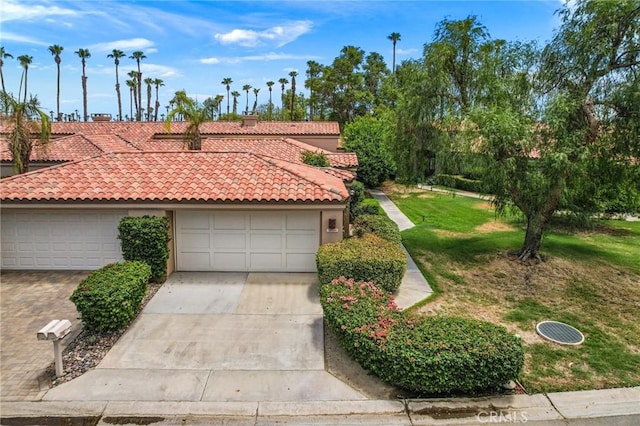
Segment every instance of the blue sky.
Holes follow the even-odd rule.
[[[24,54],[34,56],[29,71],[29,93],[37,94],[45,111],[55,110],[56,66],[47,46],[54,44],[63,46],[61,70],[61,112],[82,110],[81,63],[75,52],[80,48],[88,48],[92,56],[87,62],[89,112],[117,113],[114,63],[105,56],[116,47],[129,55],[136,50],[142,50],[147,57],[142,62],[143,77],[161,78],[166,85],[160,89],[160,102],[164,106],[175,91],[183,89],[200,100],[226,92],[220,83],[225,76],[233,78],[232,90],[240,90],[245,83],[260,88],[259,102],[268,102],[267,81],[287,77],[292,69],[300,74],[298,88],[302,88],[307,60],[330,64],[344,45],[352,45],[382,54],[390,68],[392,59],[392,44],[386,37],[394,31],[402,34],[397,46],[397,62],[420,56],[424,44],[430,40],[436,24],[444,18],[459,19],[476,14],[494,38],[525,41],[536,40],[542,43],[550,39],[560,20],[554,13],[561,5],[561,0],[485,1],[242,1],[227,2],[217,1],[18,0],[1,0],[0,5],[0,43],[14,58]],[[22,70],[16,59],[5,59],[3,70],[8,92],[18,92]],[[128,71],[136,69],[135,61],[124,57],[119,67],[122,87]],[[123,109],[128,110],[129,96],[125,85],[123,89]]]

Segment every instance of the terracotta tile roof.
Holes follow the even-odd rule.
[[[116,152],[137,151],[138,149],[117,135],[109,134],[103,135],[93,134],[86,136],[82,134],[76,134],[68,136],[60,137],[55,139],[51,139],[46,148],[36,145],[31,154],[30,161],[62,162],[73,161],[99,155],[103,153]],[[5,138],[0,141],[0,161],[11,161],[11,155],[8,148],[8,142]]]
[[[243,127],[241,122],[235,121],[230,122],[220,121],[202,123],[201,133],[205,135],[276,135],[280,136],[289,135],[340,135],[340,130],[337,122],[268,122],[261,121],[251,127]],[[137,140],[146,139],[156,134],[167,134],[164,122],[120,122],[116,121],[104,122],[59,122],[53,121],[51,125],[52,135],[60,135],[81,133],[86,135],[95,134],[118,134],[129,140]],[[181,133],[188,124],[184,122],[173,122],[171,126],[171,133]],[[8,126],[0,125],[0,133],[7,133]]]
[[[302,162],[302,153],[305,151],[322,152],[326,154],[332,167],[343,168],[357,167],[357,156],[353,153],[344,153],[336,154],[290,138],[278,139],[234,139],[228,138],[222,139],[208,138],[202,140],[202,151],[223,152],[248,152],[293,162]],[[178,151],[186,149],[184,140],[180,138],[174,139],[151,139],[135,144],[139,149],[147,151]]]
[[[89,201],[94,202],[252,202],[344,202],[349,195],[341,179],[328,175],[321,170],[300,163],[296,164],[255,154],[234,152],[224,153],[190,151],[186,152],[132,152],[107,154],[7,178],[0,180],[0,200],[5,203],[34,201],[67,202]]]

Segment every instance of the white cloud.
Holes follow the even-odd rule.
[[[0,3],[0,22],[15,21],[23,21],[38,20],[53,16],[59,17],[64,16],[77,16],[79,15],[77,11],[56,6],[51,6],[43,4],[34,4],[25,2],[24,5],[13,0],[3,0]]]
[[[283,25],[274,26],[261,31],[242,29],[235,29],[226,33],[215,33],[214,38],[222,44],[236,44],[245,47],[254,47],[266,44],[272,44],[277,47],[281,47],[295,40],[302,35],[311,31],[313,24],[310,20],[293,21]]]
[[[396,54],[399,55],[409,55],[415,53],[416,53],[420,50],[416,48],[400,49],[401,48],[397,49],[396,50]]]
[[[33,38],[25,35],[8,32],[2,32],[2,41],[12,41],[21,43],[37,45],[44,46],[48,46],[51,44]]]
[[[126,53],[136,51],[144,51],[145,53],[153,53],[157,52],[153,42],[144,38],[134,38],[132,39],[118,40],[109,42],[99,43],[90,46],[89,49],[93,51],[104,52],[110,52],[114,49],[124,50]]]
[[[252,55],[233,57],[213,57],[200,59],[199,62],[203,64],[218,64],[222,63],[227,64],[235,64],[252,61],[267,61],[290,60],[314,60],[321,59],[321,57],[309,55],[297,55],[281,53],[270,52],[262,55]]]
[[[145,78],[148,77],[158,78],[162,77],[166,78],[171,77],[180,77],[182,74],[175,68],[163,65],[153,64],[146,64],[143,62],[141,62],[141,71]]]

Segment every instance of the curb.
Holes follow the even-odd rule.
[[[53,424],[76,425],[141,424],[296,424],[425,425],[454,425],[512,423],[526,423],[540,425],[603,425],[630,426],[640,424],[640,387],[604,390],[478,398],[411,400],[309,401],[214,402],[196,401],[139,401],[3,402],[1,406],[0,425],[48,425]]]

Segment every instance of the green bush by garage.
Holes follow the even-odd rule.
[[[121,221],[118,227],[119,234],[118,237],[121,242],[121,249],[124,259],[128,261],[144,261],[151,267],[152,275],[152,280],[156,282],[163,282],[166,278],[167,262],[169,255],[169,251],[168,244],[170,240],[169,231],[169,221],[167,217],[149,216],[141,217],[124,217]]]
[[[523,368],[524,356],[521,339],[507,332],[505,328],[487,322],[453,317],[428,317],[399,310],[390,295],[369,282],[360,282],[350,279],[340,278],[320,287],[321,301],[328,326],[335,332],[346,351],[366,369],[391,384],[421,395],[439,395],[463,392],[470,393],[496,388],[507,382],[518,378]]]
[[[367,233],[372,233],[388,241],[401,246],[401,235],[397,224],[392,220],[386,216],[375,214],[364,214],[357,216],[353,223],[354,229],[354,234],[360,237]]]
[[[90,331],[103,331],[120,329],[129,324],[136,315],[140,309],[142,301],[147,291],[149,280],[151,276],[151,267],[145,262],[136,261],[111,264],[93,272],[79,284],[69,299],[74,303],[79,313],[85,330]]]
[[[375,235],[367,233],[360,237],[354,237],[337,242],[323,245],[318,249],[316,260],[319,279],[321,283],[329,283],[333,280],[342,276],[360,281],[371,281],[388,292],[394,292],[398,288],[405,273],[407,264],[406,255],[400,246],[385,240]]]

